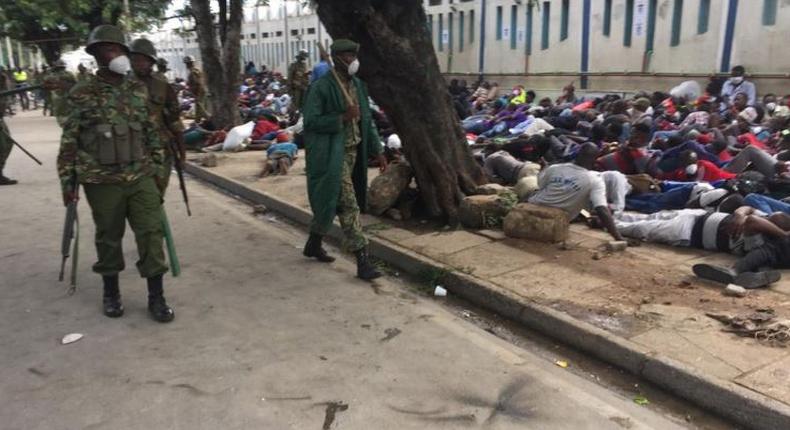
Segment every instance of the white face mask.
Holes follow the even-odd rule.
[[[765,105],[767,111],[772,112],[776,109],[776,103],[772,102],[770,102]]]
[[[732,83],[736,85],[738,85],[742,83],[744,78],[742,77],[732,77],[731,80]]]
[[[358,72],[360,65],[358,59],[354,59],[348,66],[347,71],[349,75],[349,76],[353,76]]]
[[[698,169],[698,168],[697,164],[690,164],[692,165],[688,165],[685,170],[688,175],[694,175],[697,173]]]
[[[126,75],[131,69],[131,64],[129,59],[127,55],[123,55],[117,57],[109,62],[108,69],[113,72],[122,75]]]

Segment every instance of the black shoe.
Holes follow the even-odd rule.
[[[335,261],[334,257],[328,255],[322,246],[322,236],[314,233],[311,233],[305,246],[303,253],[304,256],[312,258],[316,258],[319,262],[331,263]]]
[[[734,283],[746,289],[753,289],[767,286],[772,283],[778,282],[781,278],[781,272],[773,270],[768,271],[752,272],[743,272],[735,277]]]
[[[356,252],[357,264],[357,277],[363,280],[372,280],[381,277],[382,275],[370,262],[367,250],[364,248]]]
[[[174,311],[167,304],[163,296],[153,298],[149,298],[148,309],[149,314],[153,320],[162,323],[166,323],[172,321],[174,318]]]
[[[692,267],[692,269],[695,275],[701,278],[724,284],[736,283],[735,279],[737,275],[734,270],[718,266],[707,264],[697,264]]]
[[[0,186],[7,185],[13,185],[18,183],[18,181],[8,178],[0,174]]]
[[[120,294],[115,296],[105,296],[103,299],[103,312],[105,316],[112,318],[117,318],[121,317],[124,313],[124,308],[122,304]]]

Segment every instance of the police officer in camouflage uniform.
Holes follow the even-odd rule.
[[[161,187],[155,176],[164,174],[164,152],[157,130],[148,113],[146,86],[129,73],[131,68],[123,32],[115,26],[102,25],[93,29],[89,36],[86,51],[94,56],[99,67],[96,75],[89,75],[70,90],[68,100],[70,113],[64,124],[57,164],[65,203],[76,201],[78,195],[73,183],[82,184],[96,226],[95,243],[99,259],[92,269],[102,276],[104,289],[103,310],[107,317],[121,317],[124,311],[119,290],[118,274],[125,268],[122,247],[122,240],[127,219],[135,235],[139,258],[137,268],[142,277],[147,278],[149,315],[156,321],[169,323],[175,316],[163,297],[163,276],[168,270],[163,249],[162,200]]]
[[[12,141],[10,137],[8,128],[5,123],[3,117],[6,113],[7,105],[9,101],[8,97],[0,97],[0,186],[17,184],[18,181],[8,178],[2,174],[7,160],[13,147]],[[9,89],[8,79],[3,76],[0,76],[0,91],[4,91]]]
[[[142,38],[131,42],[130,47],[132,68],[136,77],[146,85],[148,92],[148,106],[150,119],[156,126],[165,151],[165,175],[159,178],[163,193],[169,182],[170,176],[174,162],[185,159],[185,148],[183,144],[183,125],[180,119],[180,108],[176,94],[167,81],[156,76],[153,72],[153,67],[156,62],[156,51],[153,43],[149,40]],[[179,152],[174,154],[174,150]]]
[[[292,101],[290,107],[292,111],[301,110],[305,93],[309,84],[309,78],[306,60],[308,56],[308,52],[302,48],[297,55],[295,60],[290,66],[288,70],[287,82]]]
[[[159,78],[168,83],[168,79],[166,73],[168,70],[168,62],[164,57],[156,59],[157,70],[154,74],[154,76]]]
[[[56,117],[58,124],[62,127],[68,114],[67,96],[70,89],[76,82],[75,76],[70,72],[66,70],[66,65],[63,60],[59,59],[53,64],[52,70],[49,71],[44,78],[43,85],[47,91],[51,98],[50,110]]]
[[[208,117],[207,106],[207,94],[202,71],[196,67],[194,59],[192,56],[185,56],[183,60],[185,65],[189,71],[187,82],[190,92],[195,96],[195,117],[195,121],[198,122],[202,119]]]

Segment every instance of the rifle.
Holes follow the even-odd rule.
[[[11,136],[4,126],[0,126],[0,131],[15,145],[24,153],[30,157],[34,161],[40,165],[44,164],[32,154],[28,151]],[[0,117],[0,122],[3,121]]]
[[[76,289],[76,281],[78,260],[79,238],[79,225],[77,207],[79,206],[76,198],[67,204],[61,247],[62,258],[59,279],[61,283],[64,279],[65,266],[67,260],[73,253],[70,281],[70,287],[67,294],[72,295]],[[75,196],[78,192],[79,186],[76,173],[74,173],[72,178],[71,189]],[[71,244],[73,238],[74,243],[73,250]]]
[[[40,89],[44,89],[44,86],[40,84],[36,85],[22,86],[21,87],[0,91],[0,97],[12,96],[20,93],[30,91],[34,91]]]
[[[187,210],[188,216],[191,216],[191,210],[189,204],[188,196],[185,184],[182,165],[181,163],[184,161],[181,154],[179,146],[174,139],[170,139],[170,147],[173,154],[174,160],[174,164],[178,178],[181,191],[184,202]]]

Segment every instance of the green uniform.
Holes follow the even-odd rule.
[[[189,71],[187,82],[190,91],[195,97],[195,120],[199,121],[200,119],[207,118],[209,115],[207,109],[207,94],[203,77],[202,71],[196,67],[191,67]]]
[[[77,81],[73,74],[64,69],[50,71],[44,78],[43,82],[45,86],[51,85],[57,87],[47,92],[51,97],[50,109],[56,118],[59,125],[63,125],[69,113],[67,96],[70,89]]]
[[[361,118],[353,123],[344,123],[342,117],[346,110],[346,104],[338,84],[331,73],[313,83],[308,92],[303,109],[306,152],[306,167],[309,199],[313,213],[311,232],[322,236],[326,234],[336,216],[338,216],[345,235],[345,249],[352,251],[362,250],[368,243],[363,234],[359,218],[360,209],[366,207],[367,181],[367,156],[380,154],[382,150],[380,139],[372,122],[367,91],[363,83],[357,78],[352,78],[349,88],[360,108]]]
[[[292,101],[291,106],[296,110],[301,109],[304,101],[304,96],[309,84],[309,77],[306,62],[297,60],[290,65],[287,78],[290,95],[292,96]]]
[[[99,260],[93,267],[94,271],[105,276],[116,274],[125,268],[121,245],[127,219],[134,232],[139,256],[137,266],[141,276],[148,278],[165,273],[167,269],[163,248],[163,233],[161,221],[161,195],[153,178],[163,173],[164,153],[158,133],[148,114],[146,86],[134,77],[124,77],[120,84],[114,85],[95,74],[73,86],[68,96],[69,114],[63,126],[62,140],[57,162],[59,176],[64,193],[69,190],[73,175],[83,186],[96,226],[95,242]]]
[[[164,167],[164,176],[160,178],[163,189],[167,188],[175,157],[180,154],[173,154],[173,148],[177,149],[178,143],[183,132],[183,125],[180,119],[180,108],[176,93],[167,81],[153,75],[137,77],[146,85],[148,92],[148,109],[151,120],[155,125],[161,141],[164,146],[165,158]]]

